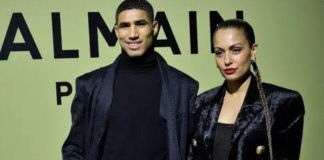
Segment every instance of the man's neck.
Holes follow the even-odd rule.
[[[120,70],[129,72],[138,73],[148,72],[154,70],[157,66],[157,56],[153,49],[154,48],[150,49],[141,56],[139,57],[131,57],[123,50],[122,52],[120,64],[119,66]]]

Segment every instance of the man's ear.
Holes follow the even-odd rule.
[[[114,30],[117,38],[119,39],[118,30],[118,28],[117,23],[114,27]]]
[[[158,30],[158,23],[159,22],[155,21],[153,23],[153,32],[154,36],[157,34]]]

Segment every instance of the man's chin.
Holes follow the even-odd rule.
[[[128,56],[132,58],[140,57],[144,54],[141,52],[135,52],[129,51],[131,52],[127,52]]]

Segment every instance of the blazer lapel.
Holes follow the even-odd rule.
[[[172,91],[172,86],[170,81],[172,81],[172,76],[170,76],[166,62],[165,63],[158,53],[158,58],[157,58],[160,71],[162,79],[162,89],[160,107],[160,114],[167,127],[168,143],[169,160],[176,160],[180,159],[179,147],[178,143],[176,126],[176,107],[174,98],[174,94]]]
[[[231,143],[233,144],[243,132],[246,128],[252,121],[262,110],[262,104],[255,104],[258,102],[260,103],[259,98],[259,91],[257,87],[257,83],[256,79],[252,73],[251,75],[251,80],[245,99],[242,107],[235,122],[233,130],[232,139]]]
[[[208,114],[205,121],[203,129],[204,130],[204,134],[203,138],[206,149],[209,154],[210,159],[213,148],[214,137],[217,123],[222,106],[223,102],[223,99],[225,95],[226,90],[225,83],[226,85],[225,81],[222,86],[221,86],[219,90],[216,94],[214,98],[208,106],[207,111],[208,109]]]
[[[113,97],[113,89],[115,76],[118,64],[120,58],[120,54],[116,59],[106,71],[103,72],[106,72],[102,74],[102,78],[100,87],[98,95],[96,99],[96,105],[93,124],[94,124],[93,131],[93,137],[98,147],[101,145],[103,136],[104,136],[105,130],[107,126],[109,117],[109,112]]]
[[[251,72],[251,81],[241,109],[234,125],[231,141],[232,144],[237,140],[239,136],[251,122],[262,110],[262,104],[258,105],[255,105],[259,98],[259,93],[256,80],[253,74]],[[204,142],[206,150],[209,154],[210,159],[213,151],[213,146],[216,127],[218,121],[219,115],[221,111],[226,90],[226,80],[217,93],[209,106],[208,110],[208,114],[206,119],[206,123],[204,125]]]

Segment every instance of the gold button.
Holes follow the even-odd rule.
[[[194,138],[192,141],[193,146],[196,147],[197,147],[197,142]]]
[[[265,147],[263,146],[258,146],[256,152],[259,156],[260,155],[264,153],[265,149]]]

